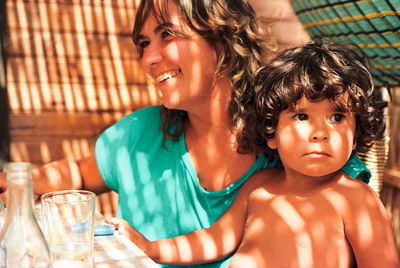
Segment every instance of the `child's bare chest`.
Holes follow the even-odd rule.
[[[241,256],[252,261],[256,260],[255,266],[288,267],[348,267],[352,258],[351,251],[346,240],[342,218],[335,204],[321,195],[312,197],[276,196],[261,191],[253,193],[250,197],[248,207],[248,215],[243,240],[232,263],[239,263]]]

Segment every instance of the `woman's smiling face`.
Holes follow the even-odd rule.
[[[152,12],[144,24],[140,35],[138,44],[142,59],[142,64],[145,70],[154,80],[162,95],[162,102],[167,108],[187,110],[193,109],[197,104],[210,101],[211,96],[211,92],[216,83],[217,52],[203,37],[187,26],[173,1],[169,1],[169,11],[170,23],[159,23]]]

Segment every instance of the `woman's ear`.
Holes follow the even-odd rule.
[[[356,141],[354,141],[352,149],[354,151],[356,147],[357,146]]]
[[[267,144],[270,149],[277,149],[277,147],[275,137],[271,138],[268,138],[267,140]]]

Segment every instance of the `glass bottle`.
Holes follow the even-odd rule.
[[[49,247],[41,230],[35,215],[32,183],[33,179],[32,171],[32,167],[30,163],[22,162],[14,162],[6,165],[7,201],[6,217],[4,225],[0,235],[0,268],[24,268],[26,267],[33,268],[51,267],[51,261]]]

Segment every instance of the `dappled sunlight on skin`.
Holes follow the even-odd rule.
[[[166,257],[167,255],[166,260],[169,261],[168,256],[172,256],[171,257],[179,253],[176,252],[176,248],[178,248],[178,247],[177,243],[173,244],[175,245],[171,247],[171,242],[166,242],[164,245],[162,241],[161,240],[158,250],[160,251],[158,252],[162,252]],[[185,255],[183,254],[179,254],[180,260],[184,260],[183,259],[182,255]],[[190,257],[192,255],[192,251],[190,251],[189,254]],[[186,251],[185,253],[187,253]]]
[[[193,264],[193,259],[202,259],[201,263],[206,262],[215,261],[220,256],[228,255],[232,253],[236,244],[237,239],[233,230],[231,230],[231,226],[237,219],[230,217],[227,221],[225,220],[227,226],[220,226],[211,233],[204,229],[201,229],[194,232],[191,232],[184,236],[173,237],[169,239],[162,239],[157,241],[150,246],[151,250],[149,250],[149,246],[139,238],[133,236],[129,237],[150,256],[155,262],[174,264]]]
[[[162,101],[165,106],[172,109],[178,109],[190,111],[201,102],[201,94],[204,94],[206,86],[202,83],[211,83],[214,79],[207,78],[204,81],[204,74],[215,76],[214,72],[216,64],[212,62],[215,57],[215,53],[210,47],[207,42],[191,29],[177,12],[175,4],[170,4],[169,9],[170,17],[172,25],[172,32],[176,32],[178,36],[168,36],[165,40],[158,34],[154,34],[154,30],[157,24],[152,15],[145,23],[142,32],[145,39],[151,40],[150,44],[144,51],[142,59],[143,66],[148,73],[152,75],[154,80],[159,75],[167,71],[180,71],[180,73],[174,78],[159,84],[159,89],[162,94]],[[209,52],[214,53],[214,57],[209,57]],[[215,66],[206,64],[211,63]]]
[[[152,14],[146,22],[142,30],[143,40],[150,41],[149,45],[143,51],[142,63],[145,69],[154,79],[159,75],[167,71],[181,71],[178,75],[159,84],[159,89],[162,96],[162,101],[165,106],[172,109],[181,109],[197,115],[208,120],[211,119],[210,108],[210,103],[214,101],[211,97],[211,92],[215,90],[215,82],[220,79],[216,77],[215,73],[217,56],[214,47],[192,29],[191,29],[179,13],[177,15],[176,4],[172,3],[169,7],[169,11],[172,35],[159,36],[159,33],[154,34],[154,30],[157,24]],[[228,87],[221,89],[229,92],[229,84]]]
[[[207,234],[203,234],[202,241],[203,239],[203,250],[202,254],[206,257],[204,258],[211,258],[215,257],[215,252],[219,250],[218,249],[217,247],[220,245],[216,245],[215,241],[211,236]],[[196,251],[195,254],[198,254]]]
[[[179,54],[180,59],[186,59],[180,67],[183,68],[181,76],[185,81],[185,87],[183,88],[181,83],[181,90],[175,90],[174,98],[173,102],[183,106],[188,112],[195,116],[200,116],[199,120],[215,121],[220,122],[219,117],[219,110],[221,109],[218,98],[213,98],[215,93],[215,85],[216,77],[215,73],[210,70],[215,70],[216,62],[216,54],[211,46],[203,39],[196,36],[190,36],[192,42],[190,42],[189,47],[178,44],[176,49]],[[229,92],[229,87],[220,89],[220,90]],[[212,117],[211,110],[213,111],[213,115],[218,117],[214,118]],[[228,99],[223,101],[228,103]],[[198,44],[202,44],[201,48]],[[187,64],[190,60],[190,65]],[[222,94],[222,92],[217,93]]]
[[[288,265],[284,267],[349,267],[351,262],[352,254],[345,236],[343,227],[342,212],[336,207],[347,206],[347,200],[343,198],[342,194],[330,195],[330,191],[326,193],[316,193],[308,196],[285,194],[272,196],[262,191],[255,191],[248,212],[254,217],[248,218],[243,242],[232,260],[233,267],[247,267],[252,261],[257,260],[258,264],[263,263],[267,266],[277,267],[281,265]]]
[[[305,223],[301,216],[294,207],[290,205],[286,199],[282,198],[276,198],[270,202],[271,206],[271,208],[275,209],[276,213],[285,220],[291,219],[291,221],[287,223],[289,228],[294,232],[298,232],[304,229],[305,227]]]
[[[353,149],[353,142],[356,122],[354,116],[348,113],[343,113],[344,120],[338,125],[336,121],[332,120],[332,116],[341,112],[327,100],[315,102],[309,101],[303,96],[296,102],[296,106],[291,109],[287,109],[279,115],[279,123],[274,137],[267,141],[271,148],[278,148],[278,152],[287,172],[291,172],[291,170],[302,170],[302,174],[309,176],[321,176],[331,174],[340,169],[347,161]],[[307,116],[307,120],[297,118],[301,115]],[[299,184],[312,180],[300,181]],[[316,153],[321,157],[315,158]],[[322,166],[322,160],[326,161]]]
[[[359,232],[360,237],[362,234],[362,238],[364,242],[370,244],[374,242],[373,239],[373,233],[374,231],[372,227],[371,219],[370,214],[369,216],[367,212],[362,212],[364,213],[359,213],[356,215],[357,219],[357,225]]]
[[[236,140],[233,134],[222,127],[215,126],[213,129],[214,133],[221,132],[226,132],[222,134],[227,139],[232,139],[231,143],[224,142],[224,148],[221,148],[223,145],[220,140],[215,138],[215,137],[203,135],[201,138],[201,145],[199,145],[199,140],[194,140],[188,134],[186,140],[187,149],[190,155],[192,163],[199,172],[198,173],[200,184],[204,189],[210,192],[213,192],[221,190],[227,187],[237,180],[237,178],[243,176],[251,165],[255,160],[255,156],[251,155],[239,155],[236,151]],[[226,159],[223,156],[230,153],[231,157],[231,161],[220,161],[221,158]],[[206,148],[201,151],[201,155],[199,155],[199,146]],[[243,166],[238,166],[239,160]],[[240,176],[235,176],[231,174],[240,174]],[[206,169],[200,167],[209,167]],[[247,166],[244,164],[247,162]]]
[[[372,220],[370,214],[369,216],[367,211],[358,212],[360,211],[351,211],[345,210],[340,213],[344,213],[353,219],[355,225],[356,235],[360,239],[362,238],[364,244],[368,243],[369,244],[374,242],[373,240],[374,230],[372,226]],[[340,208],[344,208],[348,207],[348,201],[342,194],[338,193],[331,193],[327,198],[330,203],[334,206]],[[356,189],[353,190],[356,191]]]
[[[299,210],[300,214],[309,215],[314,214],[316,210],[315,211],[315,207],[312,204],[308,203],[304,203],[303,205],[299,207]]]
[[[302,136],[298,136],[297,133],[309,133],[309,129],[305,126],[300,126],[298,127],[291,127],[286,130],[286,131],[290,131],[290,134],[286,135],[285,136],[285,141],[286,143],[294,148],[296,147],[296,144],[308,144],[309,142],[308,143],[309,136],[306,135]],[[325,151],[332,151],[336,150],[329,144],[328,143],[324,144]],[[301,140],[304,139],[308,139],[304,141]]]
[[[237,254],[235,257],[235,259],[229,266],[230,268],[234,268],[253,267],[268,267],[264,265],[259,265],[265,262],[263,261],[264,257],[259,250],[254,250],[257,252],[254,252],[252,256],[249,256]]]
[[[193,254],[202,254],[199,252],[192,252],[192,250],[190,250],[190,245],[186,238],[180,238],[178,237],[176,241],[176,247],[184,249],[185,247],[187,250],[181,252],[180,258],[183,263],[186,259],[187,260],[191,259]],[[205,254],[205,252],[202,253]]]
[[[298,237],[296,238],[297,250],[297,255],[301,256],[299,265],[302,267],[313,267],[312,243],[309,234],[305,233],[306,225],[301,214],[292,206],[285,200],[280,199],[276,199],[271,202],[271,207],[275,209],[276,213],[283,219],[289,228],[293,233],[298,234]]]
[[[230,217],[227,222],[227,226],[222,226],[214,231],[213,235],[217,236],[214,240],[211,235],[204,232],[199,232],[197,235],[199,241],[201,241],[202,249],[201,251],[203,252],[205,258],[211,260],[216,258],[216,256],[221,255],[217,252],[226,252],[231,252],[238,238],[236,236],[235,232],[230,227],[235,224],[236,218]],[[200,254],[199,253],[194,247],[194,254]],[[205,239],[205,235],[207,238]]]
[[[237,238],[233,230],[232,230],[228,228],[224,228],[220,233],[221,233],[222,239],[221,238],[222,244],[218,245],[217,246],[222,249],[223,252],[227,252],[232,246],[231,246]],[[235,221],[235,220],[232,216],[231,219],[230,219],[232,223],[231,223],[232,225]]]
[[[377,258],[392,267],[397,264],[394,259],[394,243],[392,244],[390,231],[383,218],[383,222],[378,218],[385,217],[382,213],[384,209],[378,206],[376,193],[363,183],[339,174],[338,181],[324,184],[307,192],[302,189],[288,193],[287,189],[281,185],[282,176],[271,168],[271,172],[264,170],[264,174],[247,182],[232,205],[233,210],[228,210],[210,229],[201,229],[183,236],[155,241],[151,245],[157,246],[158,254],[154,250],[144,251],[157,262],[173,264],[188,264],[210,262],[235,252],[230,263],[230,267],[275,267],[310,268],[314,267],[339,268],[351,268],[355,260],[363,267],[376,260],[365,254],[375,254]],[[371,237],[364,239],[364,228],[370,228]],[[382,248],[376,249],[372,243],[376,243]],[[366,226],[359,225],[366,221]],[[375,262],[371,267],[377,267]],[[270,179],[266,180],[268,174]]]

